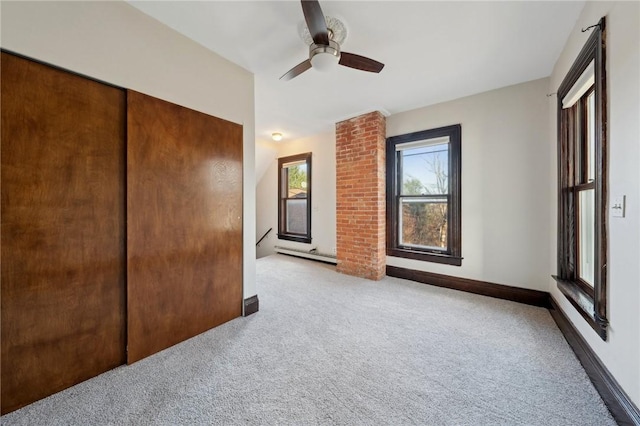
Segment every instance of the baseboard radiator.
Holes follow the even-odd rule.
[[[275,246],[275,251],[279,253],[299,257],[328,263],[337,264],[337,260],[335,255],[319,252],[315,249],[308,250],[289,248],[279,246]]]

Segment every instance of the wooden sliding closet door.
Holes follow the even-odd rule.
[[[118,366],[125,360],[125,91],[6,53],[1,54],[1,239],[1,364],[2,370],[1,387],[2,413],[8,412]]]
[[[127,205],[128,335],[128,363],[134,362],[241,315],[242,293],[242,126],[132,91],[128,91]]]

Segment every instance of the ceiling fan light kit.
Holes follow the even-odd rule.
[[[302,0],[301,2],[307,28],[301,29],[300,36],[309,46],[309,58],[294,67],[282,76],[280,80],[289,80],[312,68],[322,71],[326,71],[335,67],[336,62],[340,65],[368,72],[378,73],[383,69],[384,64],[363,56],[340,51],[340,45],[346,38],[347,33],[346,28],[342,22],[336,18],[325,17],[317,0]]]
[[[330,40],[328,45],[321,45],[311,44],[309,49],[310,53],[309,53],[311,64],[313,68],[323,72],[333,69],[337,64],[340,57],[339,44],[331,40]]]

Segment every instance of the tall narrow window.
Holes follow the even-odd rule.
[[[460,210],[460,171],[461,167],[460,154],[461,130],[460,124],[441,128],[387,138],[387,251],[389,255],[456,265],[461,265]]]
[[[607,339],[606,282],[606,258],[607,246],[606,223],[606,190],[607,186],[606,163],[606,100],[604,34],[605,22],[603,17],[596,27],[558,90],[558,201],[558,275],[554,276],[561,291],[603,339]]]
[[[278,187],[279,191],[278,197],[279,201],[278,208],[279,222],[278,239],[307,243],[311,243],[311,152],[278,159],[279,171]]]

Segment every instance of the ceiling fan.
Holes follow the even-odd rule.
[[[334,39],[334,30],[327,27],[327,21],[317,0],[301,0],[303,12],[309,33],[312,39],[309,49],[309,58],[291,69],[280,78],[282,80],[290,80],[313,67],[319,70],[326,70],[333,66],[337,60],[340,65],[368,72],[378,73],[383,69],[384,64],[366,57],[346,52],[341,52],[339,42]],[[329,18],[341,26],[344,25],[335,18]]]

